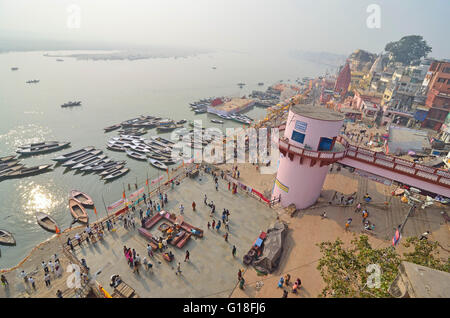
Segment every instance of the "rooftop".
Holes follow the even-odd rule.
[[[291,107],[291,111],[299,115],[310,118],[314,119],[332,121],[340,121],[344,119],[343,115],[327,108],[321,106],[305,105],[298,104]]]

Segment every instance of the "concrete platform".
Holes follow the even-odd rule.
[[[110,294],[114,291],[109,285],[112,274],[119,274],[126,283],[133,287],[140,297],[228,297],[236,286],[238,269],[246,267],[242,264],[242,257],[249,249],[262,230],[266,230],[276,219],[275,211],[245,194],[239,194],[232,195],[224,181],[219,178],[219,191],[216,191],[211,175],[203,175],[202,180],[185,179],[181,184],[168,192],[168,203],[164,209],[179,215],[179,207],[181,203],[185,206],[184,215],[185,221],[204,230],[204,238],[193,238],[181,249],[169,245],[169,249],[176,257],[170,264],[164,260],[158,251],[153,259],[147,256],[147,240],[139,234],[137,230],[125,230],[122,224],[118,224],[118,232],[106,234],[103,242],[75,249],[78,259],[85,258],[91,270],[91,275],[101,269],[101,273],[97,276],[97,280]],[[213,220],[209,217],[210,209],[202,203],[205,192],[208,197],[208,201],[213,200],[216,206],[215,218],[218,222],[224,207],[230,210],[229,234],[228,243],[224,239],[225,230],[223,224],[219,231],[207,229],[207,222]],[[147,272],[142,265],[137,273],[133,273],[123,254],[123,245],[135,249],[142,259],[145,255],[154,266]],[[181,262],[182,275],[175,275],[177,262]],[[190,252],[190,262],[184,262],[185,250]],[[237,255],[233,259],[232,252],[233,243],[237,248]],[[193,199],[197,205],[197,211],[193,212],[191,206]],[[135,216],[136,225],[140,224],[138,209]],[[159,236],[158,226],[161,221],[151,231]]]

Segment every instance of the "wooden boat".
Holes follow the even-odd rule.
[[[65,167],[70,167],[75,165],[86,160],[93,158],[97,156],[102,153],[102,150],[93,150],[95,151],[88,152],[86,153],[69,160],[61,165]]]
[[[24,149],[40,147],[48,146],[58,144],[58,142],[56,141],[45,141],[43,142],[33,143],[25,145],[19,146],[17,147],[20,149]]]
[[[105,180],[109,181],[120,177],[124,175],[129,172],[129,169],[127,168],[121,168],[123,169],[113,171],[113,172],[108,175],[104,177],[104,181]]]
[[[122,127],[120,124],[117,124],[104,128],[105,133],[118,129]]]
[[[107,149],[112,151],[116,151],[123,152],[126,150],[123,146],[114,144],[112,143],[108,143],[107,145]]]
[[[172,123],[172,124],[161,126],[159,126],[156,128],[158,132],[168,132],[174,130],[174,129],[183,127],[183,125],[182,124],[178,124]]]
[[[147,148],[147,147],[139,145],[131,145],[132,146],[130,148],[134,151],[141,153],[147,153],[151,151]]]
[[[119,165],[112,166],[112,167],[105,170],[100,173],[100,175],[101,177],[106,176],[117,170],[123,169],[122,168],[126,165],[122,164],[117,164]]]
[[[57,228],[58,228],[57,225],[56,221],[51,217],[48,215],[42,212],[36,212],[35,214],[37,221],[38,224],[47,231],[55,233]]]
[[[147,159],[146,156],[146,155],[133,151],[129,150],[126,150],[126,154],[130,157],[137,160],[141,160],[145,161]]]
[[[81,168],[82,171],[91,171],[96,167],[101,166],[108,163],[112,161],[113,160],[109,158],[105,158],[95,162],[92,162],[92,163]]]
[[[93,146],[89,146],[82,149],[65,154],[51,160],[59,162],[64,162],[71,159],[75,158],[81,155],[89,152],[94,150],[95,149]]]
[[[16,245],[16,242],[14,236],[9,232],[5,230],[1,230],[0,228],[0,244],[3,245]]]
[[[19,162],[19,160],[12,160],[14,161],[10,161],[5,163],[0,164],[0,172],[4,170],[12,167],[17,165]]]
[[[148,156],[147,157],[152,159],[161,161],[168,160],[169,158],[169,157],[156,153],[150,153],[146,155]]]
[[[182,120],[176,122],[176,124],[183,124],[187,122],[187,120],[186,119],[182,119]]]
[[[16,157],[16,155],[12,155],[10,156],[0,157],[0,164],[6,163],[15,159]]]
[[[26,155],[33,155],[51,152],[59,150],[69,146],[71,142],[63,142],[59,143],[50,145],[40,146],[28,148],[19,148],[16,152],[23,156]]]
[[[83,192],[76,190],[72,190],[70,193],[70,198],[76,201],[86,207],[90,207],[94,205],[93,199],[90,196]]]
[[[73,218],[78,220],[78,222],[83,223],[88,223],[89,219],[89,218],[84,207],[77,201],[73,199],[69,199],[69,208]]]
[[[22,164],[18,164],[14,166],[0,171],[0,180],[10,173],[18,170],[23,168],[25,166]]]
[[[164,163],[158,160],[150,158],[148,158],[148,162],[153,166],[159,169],[163,170],[167,170],[168,168]]]
[[[71,168],[73,169],[80,169],[89,165],[94,164],[106,158],[108,156],[104,155],[100,155],[102,156],[95,156],[88,159],[86,159],[78,163]]]
[[[121,162],[114,161],[110,161],[110,162],[97,166],[93,167],[92,171],[93,170],[95,172],[103,171],[111,168],[115,166],[123,165],[126,162],[124,161],[119,161]]]
[[[175,145],[175,143],[159,136],[151,136],[150,138],[154,141],[155,141],[162,145],[168,147],[166,146],[171,146]]]
[[[15,171],[11,172],[4,176],[5,179],[17,178],[28,177],[28,176],[40,174],[48,171],[52,165],[50,164],[46,164],[48,165],[44,165],[27,168],[22,168]]]
[[[224,122],[220,120],[212,119],[211,118],[211,122],[221,124],[225,123]]]

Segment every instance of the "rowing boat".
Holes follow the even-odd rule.
[[[120,128],[121,126],[120,124],[117,124],[104,128],[105,133],[108,132],[115,130]]]
[[[92,168],[92,171],[96,172],[105,170],[110,169],[110,168],[115,166],[122,165],[126,162],[125,161],[121,161],[119,162],[115,161],[111,161],[104,164],[96,166]]]
[[[63,142],[59,143],[48,145],[34,147],[24,148],[19,148],[16,152],[23,156],[28,155],[33,155],[56,151],[64,148],[69,146],[71,142]]]
[[[14,166],[0,171],[0,180],[4,177],[10,173],[18,170],[24,167],[24,165],[22,164],[18,164]]]
[[[86,159],[78,163],[74,166],[73,165],[72,169],[80,169],[89,165],[94,164],[106,158],[108,156],[104,155],[100,155],[102,156],[95,156],[88,159]]]
[[[38,224],[43,228],[48,231],[55,233],[58,227],[56,221],[51,217],[49,215],[42,212],[36,212],[35,214],[37,221]]]
[[[77,201],[73,199],[69,199],[69,208],[72,215],[74,219],[78,220],[78,222],[83,223],[88,223],[89,218],[84,207]]]
[[[137,160],[144,160],[144,161],[146,160],[146,156],[145,155],[134,151],[126,150],[126,154],[130,157]]]
[[[12,161],[8,161],[10,162],[0,164],[0,172],[4,170],[12,167],[17,165],[19,162],[19,160],[14,160]]]
[[[89,146],[82,149],[65,154],[51,160],[59,162],[64,162],[70,159],[76,158],[77,157],[81,155],[94,150],[94,148],[93,146]]]
[[[16,155],[12,155],[10,156],[0,157],[0,162],[1,164],[14,160],[16,157]]]
[[[66,162],[61,165],[65,167],[70,167],[89,159],[93,158],[97,156],[102,153],[102,150],[97,150],[89,152],[88,152],[79,156],[69,160]]]
[[[23,168],[23,167],[15,171],[13,171],[9,173],[4,176],[5,179],[17,178],[26,177],[43,173],[48,171],[52,165],[50,164],[46,164],[48,165],[44,165],[27,168]]]
[[[163,170],[167,170],[168,168],[164,163],[158,160],[150,158],[148,158],[148,162],[153,166],[159,169]]]
[[[93,200],[90,196],[83,192],[76,190],[72,190],[70,193],[70,198],[76,201],[86,207],[92,207],[94,204]]]
[[[0,228],[0,244],[5,245],[16,245],[16,242],[14,236],[9,232],[5,230],[1,230]]]
[[[124,166],[124,164],[117,164],[119,165],[112,166],[112,167],[105,170],[100,173],[99,175],[102,177],[106,176],[117,170],[119,170],[123,168]]]
[[[96,167],[101,166],[108,163],[112,161],[112,159],[108,158],[104,158],[106,159],[102,159],[96,162],[92,162],[92,163],[81,168],[82,171],[91,171]]]
[[[129,168],[121,168],[123,169],[113,171],[113,172],[108,175],[104,177],[104,180],[109,181],[120,177],[124,175],[129,172]]]

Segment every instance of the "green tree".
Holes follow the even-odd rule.
[[[351,246],[346,248],[343,243],[339,238],[334,242],[323,242],[318,245],[322,254],[317,269],[320,270],[321,275],[326,285],[319,296],[324,297],[389,297],[388,288],[397,275],[398,271],[398,267],[401,261],[394,249],[390,247],[377,249],[371,246],[366,235],[361,235],[351,241]],[[370,273],[367,272],[367,267],[372,264],[376,264],[380,266],[381,271],[380,284],[379,288],[370,288],[367,284]]]
[[[404,260],[409,262],[439,270],[443,271],[450,272],[450,261],[448,258],[446,262],[441,261],[439,257],[439,253],[438,249],[439,243],[431,241],[426,239],[422,240],[416,237],[409,237],[404,244],[405,247],[413,247],[413,251],[404,253]]]
[[[429,47],[424,39],[423,41],[423,37],[418,35],[403,36],[399,41],[393,42],[389,42],[385,47],[385,51],[392,53],[393,58],[395,62],[400,62],[406,65],[409,65],[411,61],[419,59],[427,56],[427,54],[431,52],[433,48]]]
[[[402,260],[443,271],[450,272],[450,260],[442,261],[439,257],[439,243],[428,240],[421,240],[416,237],[407,238],[403,245],[408,248],[412,247],[412,251],[403,253],[404,259],[397,254],[395,249],[389,246],[385,248],[377,249],[371,246],[366,235],[362,235],[351,240],[351,246],[345,248],[343,243],[339,238],[334,242],[323,242],[318,245],[322,254],[317,269],[320,270],[321,275],[326,285],[319,296],[322,297],[391,297],[388,291],[389,287],[398,274],[398,268]],[[370,273],[366,271],[369,264],[376,264],[380,266],[381,272],[380,288],[370,288],[367,284]]]

